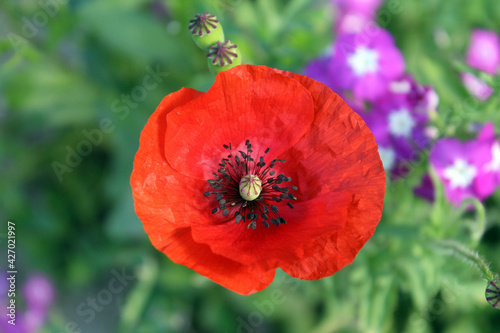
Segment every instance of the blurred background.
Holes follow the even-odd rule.
[[[206,91],[215,79],[207,69],[206,55],[192,42],[188,26],[195,14],[209,11],[220,19],[227,37],[239,47],[246,63],[260,64],[303,74],[311,60],[328,58],[336,37],[352,27],[339,27],[347,1],[283,0],[17,0],[2,0],[0,7],[0,238],[2,273],[7,265],[7,220],[16,223],[17,330],[2,322],[0,332],[301,332],[402,332],[491,333],[500,331],[500,313],[485,301],[486,280],[481,277],[481,272],[446,249],[441,251],[429,245],[432,241],[453,238],[482,254],[500,272],[500,190],[484,200],[486,225],[477,238],[469,237],[480,213],[457,209],[441,198],[431,202],[415,195],[414,190],[430,166],[426,155],[412,164],[412,171],[389,182],[383,218],[375,234],[353,263],[332,277],[316,281],[300,281],[278,270],[274,283],[263,291],[247,297],[236,294],[173,262],[153,248],[134,211],[129,179],[141,129],[164,96],[185,86]],[[464,140],[475,136],[474,126],[488,122],[500,126],[500,104],[497,92],[485,99],[467,91],[460,78],[461,71],[481,75],[464,62],[474,28],[500,32],[500,1],[435,0],[390,0],[378,3],[365,18],[390,32],[406,63],[406,69],[421,85],[432,86],[439,97],[439,106],[430,121],[433,139],[451,135]],[[7,304],[6,284],[2,276],[0,304]]]

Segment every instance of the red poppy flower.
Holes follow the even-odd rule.
[[[153,245],[176,263],[183,264],[227,288],[242,294],[249,294],[262,290],[271,283],[278,267],[294,277],[310,280],[330,276],[352,261],[365,242],[371,237],[381,216],[385,187],[385,175],[374,138],[363,120],[345,104],[343,100],[324,85],[307,77],[262,66],[241,65],[219,74],[210,90],[206,93],[184,88],[165,97],[142,131],[139,150],[135,158],[131,181],[136,210]]]

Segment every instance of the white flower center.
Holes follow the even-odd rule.
[[[379,63],[378,65],[379,54],[374,50],[369,49],[363,46],[358,47],[352,55],[348,57],[347,62],[354,72],[356,76],[362,76],[366,74],[373,73],[378,71]]]
[[[392,148],[379,146],[378,151],[383,164],[384,169],[388,171],[392,170],[394,166],[396,160],[396,156],[395,152]]]
[[[416,123],[408,110],[403,108],[390,113],[389,118],[389,130],[391,134],[397,137],[402,136],[407,138],[411,137],[411,133]]]
[[[451,189],[461,188],[465,188],[471,185],[477,173],[476,167],[468,163],[462,159],[456,159],[453,164],[444,169],[444,177],[450,181],[450,185]]]
[[[390,91],[394,93],[401,94],[408,94],[411,90],[411,84],[407,80],[404,80],[400,81],[392,81],[389,86]]]
[[[489,163],[485,165],[485,169],[484,170],[488,172],[492,172],[499,171],[500,169],[500,144],[498,141],[493,144],[492,149],[492,159]]]

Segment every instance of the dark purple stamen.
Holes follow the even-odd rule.
[[[214,45],[210,46],[209,51],[207,55],[209,58],[215,55],[215,56],[212,60],[212,64],[215,65],[217,64],[222,67],[228,64],[234,63],[231,57],[237,58],[238,56],[236,52],[230,51],[235,48],[236,50],[237,46],[233,44],[228,44],[230,40],[226,40],[223,44],[219,41]],[[249,152],[251,153],[251,146],[250,144]]]
[[[275,177],[269,177],[276,174],[272,168],[278,163],[284,163],[285,159],[273,159],[269,164],[265,164],[265,156],[260,156],[256,161],[250,156],[253,152],[250,140],[245,140],[246,151],[238,150],[237,155],[233,153],[231,144],[222,146],[230,152],[219,164],[218,174],[214,172],[215,179],[209,179],[208,184],[214,190],[204,192],[204,196],[214,195],[218,206],[212,210],[212,215],[220,211],[225,218],[231,213],[237,223],[248,223],[247,228],[255,230],[259,219],[267,229],[272,224],[278,226],[287,222],[279,215],[281,202],[298,199],[290,192],[290,189],[297,190],[297,186],[278,186],[284,182],[290,182],[291,178],[286,176],[282,173]],[[243,198],[239,188],[240,182],[249,175],[253,175],[262,181],[261,193],[256,194],[256,199]],[[294,208],[290,202],[285,202],[289,208]],[[270,148],[266,148],[264,155],[269,152]]]
[[[212,15],[207,12],[202,14],[196,14],[194,19],[190,20],[189,23],[190,23],[189,28],[193,35],[203,36],[205,34],[209,34],[211,31],[208,26],[216,30],[218,21],[215,15]]]

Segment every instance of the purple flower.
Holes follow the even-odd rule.
[[[46,311],[34,309],[29,309],[23,314],[22,319],[23,324],[26,333],[34,333],[39,332],[45,323],[47,319],[48,312]]]
[[[492,123],[487,123],[479,133],[478,140],[487,147],[486,162],[483,166],[479,178],[482,187],[478,189],[480,195],[486,197],[490,195],[495,191],[496,187],[500,185],[500,143],[495,136],[494,127]]]
[[[331,73],[329,72],[329,68],[331,60],[331,55],[325,55],[319,58],[314,59],[307,65],[304,71],[304,75],[314,79],[330,87],[332,86],[331,79]]]
[[[369,25],[373,26],[376,25],[375,20],[375,13],[378,8],[383,1],[384,0],[332,0],[332,2],[335,6],[337,15],[336,20],[336,33],[358,33],[369,27]]]
[[[25,283],[23,289],[23,295],[25,298],[28,308],[33,309],[47,309],[53,302],[55,298],[55,291],[52,282],[44,275],[40,274],[30,275],[29,279]]]
[[[431,177],[429,174],[425,174],[423,177],[420,185],[414,188],[414,193],[419,196],[429,201],[433,202],[435,197],[434,187],[432,181]]]
[[[480,100],[483,101],[489,98],[493,92],[493,89],[486,83],[482,80],[478,78],[474,75],[470,73],[462,73],[461,78],[464,85],[470,94],[474,96]]]
[[[467,52],[466,61],[468,65],[475,68],[493,75],[497,75],[500,62],[500,38],[494,31],[475,29],[472,33],[469,47]]]
[[[392,94],[394,99],[402,99],[407,102],[409,107],[411,107],[417,114],[428,115],[437,109],[439,101],[439,97],[432,86],[421,86],[410,74],[405,74],[402,78],[392,81],[389,86],[389,94]]]
[[[332,82],[334,75],[330,70],[332,59],[332,55],[327,54],[315,59],[311,60],[304,70],[304,75],[314,79],[324,84],[333,89],[334,85]],[[366,110],[365,104],[362,100],[358,99],[352,98],[351,94],[346,91],[336,89],[335,92],[355,111],[360,114]]]
[[[397,154],[390,136],[387,126],[387,121],[384,117],[374,112],[368,113],[359,113],[363,118],[374,135],[376,139],[378,146],[378,150],[385,170],[389,171],[394,169],[397,163]]]
[[[39,332],[47,318],[48,312],[55,298],[55,290],[51,281],[45,276],[41,274],[34,274],[36,275],[31,275],[21,288],[21,291],[26,304],[26,310],[22,312],[20,308],[16,309],[16,314],[15,325],[11,325],[5,320],[0,321],[0,332],[11,333],[32,333]],[[8,299],[0,299],[0,304],[3,308]],[[2,282],[0,285],[0,290],[5,287]],[[2,277],[6,280],[4,276]]]
[[[372,14],[375,12],[384,0],[332,0],[332,3],[337,6],[340,11],[351,11],[362,12]]]
[[[388,171],[394,171],[394,168],[404,161],[416,160],[420,154],[428,145],[430,141],[425,134],[425,126],[428,120],[420,115],[415,114],[411,108],[404,104],[392,103],[388,103],[373,110],[368,114],[364,116],[367,124],[375,136],[378,144],[384,167]]]
[[[484,168],[487,163],[491,162],[491,148],[486,141],[478,139],[468,141],[464,143],[455,138],[445,138],[437,141],[430,155],[430,161],[445,186],[445,194],[450,202],[457,206],[464,200],[468,198],[476,198],[482,200],[492,194],[492,185],[486,182]]]
[[[341,11],[338,15],[336,21],[335,28],[337,33],[341,34],[358,33],[363,31],[370,24],[374,24],[374,20],[373,15],[367,12],[356,11],[350,10],[345,11]]]
[[[430,144],[427,128],[430,113],[436,109],[438,99],[433,89],[419,85],[408,75],[391,83],[388,91],[385,95],[374,102],[372,110],[361,114],[376,138],[384,167],[388,171],[392,171],[394,176],[404,173],[407,166],[402,162],[415,160],[420,156],[421,152],[428,148]]]
[[[23,314],[18,315],[16,312],[16,316],[15,325],[12,325],[8,323],[8,317],[3,318],[3,316],[0,322],[0,332],[3,333],[30,333],[26,330],[23,319]]]
[[[430,115],[436,111],[439,100],[438,96],[432,87],[419,85],[409,74],[404,75],[404,60],[401,53],[395,46],[391,35],[383,29],[376,28],[355,34],[341,34],[334,45],[332,54],[312,61],[306,68],[305,74],[329,86],[346,101],[348,105],[363,117],[376,138],[384,168],[396,177],[407,172],[409,166],[402,162],[416,160],[423,150],[427,149],[431,141],[427,127]]]
[[[405,65],[403,57],[400,51],[396,48],[392,36],[386,31],[379,28],[364,31],[357,34],[344,34],[339,36],[334,45],[334,52],[330,66],[331,87],[338,92],[346,90],[352,91],[354,98],[373,101],[380,97],[387,91],[389,83],[403,74]]]

